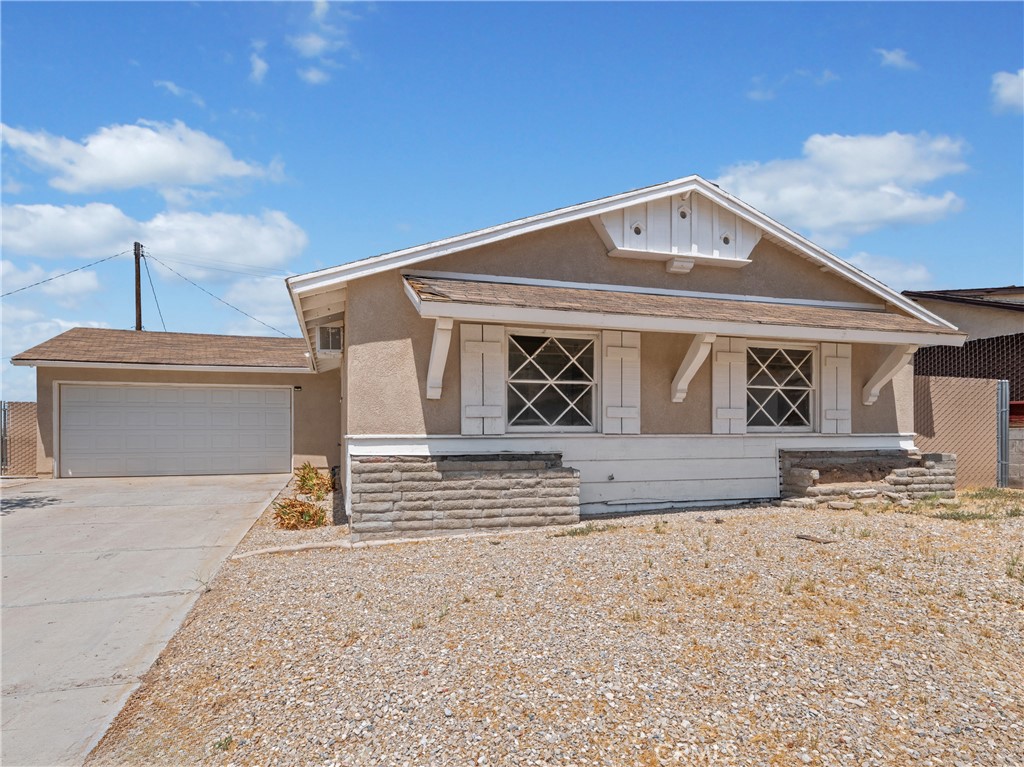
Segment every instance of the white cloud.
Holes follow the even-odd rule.
[[[314,21],[322,23],[325,20],[329,7],[327,0],[314,0],[311,16]]]
[[[133,125],[115,125],[103,128],[84,139],[81,143],[41,131],[33,132],[3,126],[3,143],[56,175],[50,181],[50,185],[65,192],[84,192],[142,187],[169,187],[206,185],[225,179],[260,178],[268,175],[268,170],[258,165],[235,159],[230,149],[222,142],[179,121],[172,124],[143,120]]]
[[[5,301],[0,319],[0,339],[2,343],[2,355],[5,359],[24,351],[56,335],[77,326],[94,327],[109,327],[106,323],[84,320],[70,320],[46,317],[36,309],[12,305]],[[36,400],[35,369],[11,365],[5,360],[2,380],[2,399],[10,401],[32,401]]]
[[[72,256],[91,257],[109,255],[130,249],[133,241],[139,240],[153,256],[182,257],[194,263],[183,265],[174,264],[174,268],[195,279],[225,279],[225,273],[201,266],[209,260],[241,270],[279,268],[303,251],[309,241],[305,232],[282,212],[269,210],[257,216],[221,213],[164,212],[147,221],[136,221],[112,205],[95,203],[85,206],[19,205],[3,207],[3,243],[6,251],[32,257]]]
[[[340,44],[330,40],[317,33],[309,33],[304,35],[288,37],[288,41],[295,50],[302,56],[308,58],[315,58],[337,48]]]
[[[250,62],[251,68],[249,78],[252,82],[258,84],[262,83],[269,68],[268,63],[258,53],[254,52],[250,54]]]
[[[154,86],[162,88],[166,90],[174,96],[187,99],[197,106],[201,107],[205,107],[205,103],[201,96],[194,91],[181,87],[171,81],[161,80],[154,81]]]
[[[1024,69],[1019,69],[1016,74],[1009,72],[997,72],[992,77],[991,91],[994,106],[997,111],[1005,111],[1024,112]]]
[[[41,293],[52,297],[65,306],[75,306],[84,295],[98,290],[100,286],[97,274],[89,269],[67,274],[37,287]],[[9,293],[49,278],[55,278],[69,269],[45,270],[37,264],[29,264],[26,269],[21,269],[11,261],[5,259],[0,262],[0,281],[3,285],[3,292]]]
[[[2,239],[5,252],[37,257],[53,257],[76,256],[85,258],[111,255],[129,247],[139,234],[139,224],[113,205],[102,203],[91,203],[84,206],[59,206],[44,204],[2,206]]]
[[[330,75],[317,67],[311,67],[303,70],[298,70],[299,77],[308,84],[315,85],[324,84],[330,80]]]
[[[824,246],[842,246],[850,236],[893,225],[930,223],[960,210],[963,204],[961,199],[951,191],[932,195],[919,189],[920,185],[966,170],[963,154],[966,148],[963,142],[950,137],[893,133],[882,135],[813,135],[805,141],[801,158],[738,164],[727,168],[717,181],[722,187],[755,207],[795,227],[806,231]]]
[[[889,257],[873,255],[865,252],[859,252],[847,260],[853,265],[889,286],[897,290],[905,290],[922,289],[932,286],[932,276],[924,264],[916,263],[908,263]]]
[[[290,335],[296,336],[300,334],[294,309],[282,279],[267,277],[241,279],[232,284],[223,297],[225,301],[238,307],[259,320]],[[276,335],[273,330],[255,321],[238,316],[238,320],[229,325],[225,332],[234,335]]]
[[[822,70],[820,74],[806,69],[797,69],[779,78],[772,83],[768,83],[762,74],[751,78],[751,88],[744,93],[749,100],[763,102],[774,100],[781,89],[791,85],[795,82],[808,81],[819,87],[823,87],[841,79],[829,69]]]
[[[906,51],[898,48],[894,49],[885,49],[879,48],[874,50],[880,57],[880,62],[881,66],[904,70],[915,70],[919,69],[919,65],[910,59]]]

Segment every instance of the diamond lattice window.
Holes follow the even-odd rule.
[[[509,370],[507,400],[508,426],[513,427],[594,429],[594,393],[595,341],[591,338],[559,338],[543,336],[510,335],[508,347]]]
[[[751,427],[807,429],[812,427],[813,354],[811,350],[748,347],[747,360],[747,424]]]

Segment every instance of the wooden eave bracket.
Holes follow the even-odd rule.
[[[453,326],[453,320],[449,318],[436,318],[431,353],[427,374],[426,395],[427,399],[440,399],[442,394],[442,382],[450,345]]]
[[[713,344],[716,339],[716,334],[699,334],[695,337],[681,363],[672,383],[671,396],[673,402],[683,402],[686,396],[688,387],[694,376],[710,353]]]
[[[873,376],[863,388],[863,404],[868,407],[876,401],[882,388],[898,374],[906,365],[910,363],[918,347],[914,345],[899,345],[894,347]]]

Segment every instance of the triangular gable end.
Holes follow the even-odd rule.
[[[668,271],[685,272],[700,262],[739,268],[750,262],[747,256],[762,236],[819,265],[823,271],[834,273],[907,313],[942,328],[953,329],[953,325],[699,176],[688,177],[553,211],[418,246],[286,279],[296,310],[301,310],[305,297],[334,290],[354,280],[378,273],[411,266],[447,255],[586,218],[594,224],[613,257],[665,259]]]

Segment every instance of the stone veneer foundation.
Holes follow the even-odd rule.
[[[560,453],[516,453],[489,455],[414,456],[352,456],[351,461],[351,506],[350,529],[353,542],[392,538],[410,538],[555,525],[573,524],[579,521],[579,471],[562,466]]]
[[[943,453],[917,454],[902,450],[836,451],[788,451],[780,451],[780,478],[783,506],[809,506],[827,502],[836,509],[853,505],[846,501],[863,502],[878,498],[906,502],[928,498],[955,498],[956,455]]]

